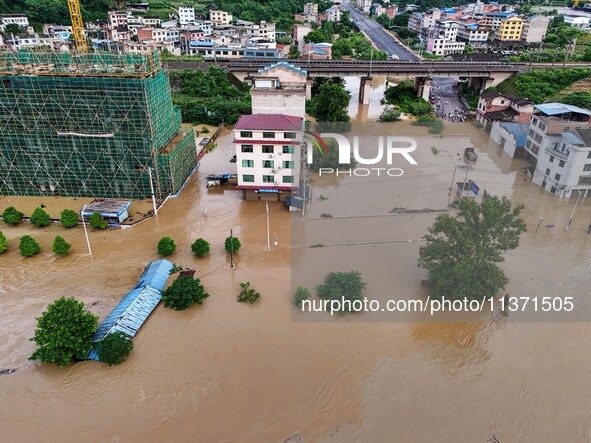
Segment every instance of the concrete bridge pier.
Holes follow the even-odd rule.
[[[422,98],[427,101],[429,100],[432,79],[427,77],[415,77],[415,90],[418,97]]]
[[[360,78],[359,99],[359,103],[364,104],[369,104],[370,100],[371,83],[372,77],[368,76],[363,76]]]
[[[312,90],[313,80],[308,79],[306,82],[306,100],[308,100],[312,98]]]
[[[470,77],[468,84],[469,87],[479,92],[483,92],[486,89],[490,87],[495,83],[495,79],[491,77]]]

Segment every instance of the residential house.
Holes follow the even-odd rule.
[[[304,45],[304,48],[299,58],[302,59],[325,60],[332,59],[332,44],[328,43],[308,43]]]
[[[522,123],[502,121],[494,121],[491,130],[491,139],[502,146],[504,152],[511,158],[524,158],[525,154],[524,147],[527,139],[529,127],[529,123]]]
[[[195,11],[193,6],[179,6],[178,11],[179,24],[182,26],[185,25],[192,23],[195,21]]]
[[[294,42],[296,42],[298,47],[298,51],[303,51],[305,42],[304,41],[305,36],[309,34],[312,30],[312,26],[309,24],[294,24],[293,29],[293,38]]]
[[[498,41],[503,42],[519,41],[522,37],[523,24],[524,20],[520,17],[514,16],[502,20],[500,24],[499,28],[495,35],[495,39]]]
[[[217,25],[231,24],[233,18],[231,14],[225,11],[217,10],[210,10],[209,13],[209,17],[210,21]]]
[[[484,125],[486,130],[490,131],[495,121],[508,121],[528,124],[534,111],[534,103],[528,99],[509,94],[504,94],[494,91],[489,91],[481,94],[479,100],[476,111],[476,120],[480,123]]]

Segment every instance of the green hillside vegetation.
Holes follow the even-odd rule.
[[[544,103],[564,89],[576,82],[591,77],[591,69],[587,68],[583,68],[561,69],[559,68],[546,71],[534,71],[516,75],[502,82],[496,87],[490,89],[503,93],[515,94],[522,97],[527,98],[537,103]]]
[[[240,88],[230,83],[228,76],[222,69],[212,66],[207,73],[191,70],[170,72],[170,79],[173,92],[173,103],[180,108],[182,116],[184,122],[218,125],[222,123],[231,124],[235,123],[241,114],[250,114],[251,102],[247,87]]]

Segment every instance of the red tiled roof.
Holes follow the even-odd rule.
[[[254,114],[250,115],[242,115],[239,119],[233,129],[242,130],[268,130],[272,131],[277,130],[288,130],[293,131],[302,129],[302,118],[293,116],[276,114]]]

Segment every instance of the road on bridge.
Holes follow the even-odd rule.
[[[401,60],[419,60],[419,58],[413,53],[407,50],[378,23],[374,20],[370,19],[358,11],[346,0],[343,4],[346,9],[350,12],[351,18],[359,29],[365,32],[379,49],[386,52],[390,55],[395,55]]]

